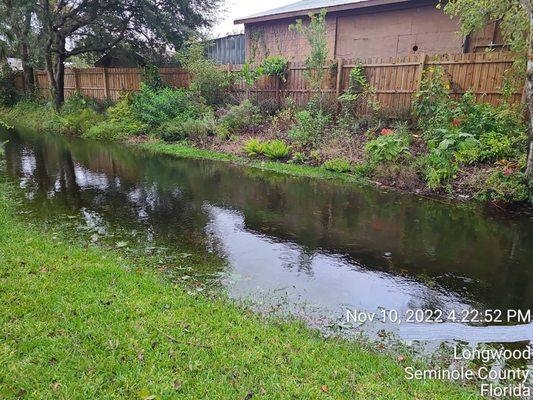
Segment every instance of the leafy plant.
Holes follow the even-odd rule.
[[[434,151],[418,160],[423,170],[427,185],[430,189],[435,190],[447,184],[454,179],[458,171],[458,166],[451,156],[445,152],[441,151]]]
[[[158,67],[153,64],[149,64],[143,68],[141,76],[141,81],[149,88],[154,91],[157,91],[167,87],[162,78]]]
[[[342,173],[351,171],[351,165],[350,161],[344,158],[334,158],[324,162],[323,166],[325,169],[330,171]]]
[[[166,141],[177,141],[186,139],[190,139],[194,141],[202,141],[206,139],[210,133],[210,121],[208,117],[200,118],[202,119],[188,118],[184,118],[182,115],[166,122],[159,126],[156,133],[161,138]]]
[[[309,14],[310,21],[309,24],[304,24],[302,19],[297,19],[295,24],[290,24],[289,29],[297,31],[306,38],[310,46],[310,52],[306,58],[306,63],[307,69],[305,72],[305,76],[312,90],[315,90],[319,95],[320,110],[322,110],[322,102],[321,89],[325,71],[325,67],[328,56],[327,29],[326,24],[326,9],[322,9],[319,14]]]
[[[231,75],[227,72],[221,69],[215,60],[210,59],[205,56],[205,51],[204,46],[200,43],[193,43],[178,53],[178,59],[185,69],[187,70],[191,77],[189,85],[189,89],[203,98],[208,105],[218,105],[223,104],[227,97],[227,90],[231,83]]]
[[[489,176],[484,185],[484,187],[477,195],[478,198],[484,201],[520,202],[528,200],[531,195],[529,191],[525,176],[521,173],[509,173],[507,174],[500,171],[495,171]]]
[[[264,143],[260,140],[256,138],[251,138],[253,139],[248,139],[244,144],[243,149],[246,154],[250,157],[255,157],[262,154],[265,148],[265,143]]]
[[[72,110],[67,113],[62,112],[59,114],[54,115],[49,125],[49,129],[53,129],[54,131],[58,131],[63,134],[72,135],[81,135],[88,131],[92,127],[105,120],[104,115],[98,113],[91,108],[81,108],[83,109]]]
[[[404,158],[410,155],[409,148],[410,139],[408,135],[400,134],[392,132],[393,133],[381,135],[375,139],[371,140],[366,144],[365,149],[370,158],[371,161],[377,163],[385,161],[390,162],[398,161],[400,158]]]
[[[199,106],[193,102],[186,91],[182,89],[174,90],[167,87],[156,91],[141,83],[141,87],[140,91],[136,93],[131,104],[133,113],[140,122],[153,126],[157,126],[167,121],[169,121],[179,116],[184,120],[188,118],[197,118],[199,115]]]
[[[6,61],[0,65],[0,106],[11,106],[15,104],[17,95],[13,82],[14,77],[12,72]]]
[[[248,128],[252,128],[258,125],[261,120],[261,116],[258,107],[254,106],[250,100],[246,99],[238,105],[232,106],[225,115],[221,116],[220,123],[232,133],[238,133]]]
[[[273,159],[277,159],[284,158],[288,156],[290,151],[290,146],[286,144],[283,140],[275,139],[268,142],[264,144],[263,154],[267,157]]]
[[[146,130],[146,126],[132,119],[124,119],[120,120],[109,120],[103,121],[91,127],[82,135],[84,138],[97,140],[110,141],[119,141],[131,136],[139,135]]]
[[[326,131],[331,121],[330,116],[319,111],[314,114],[309,111],[306,110],[296,113],[296,123],[289,132],[289,138],[298,145],[303,147],[306,146],[316,146],[321,137]]]
[[[304,164],[307,160],[307,156],[302,152],[295,152],[292,157],[290,161],[291,162],[295,164]]]
[[[281,56],[271,56],[264,59],[261,65],[262,70],[261,71],[263,75],[276,76],[285,82],[287,78],[288,68],[288,61],[285,57]]]

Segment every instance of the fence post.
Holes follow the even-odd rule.
[[[104,92],[104,98],[107,99],[109,98],[108,78],[107,69],[105,66],[103,69],[103,74]]]
[[[416,86],[416,93],[420,91],[423,75],[423,74],[427,60],[427,54],[424,53],[420,55],[420,61],[417,73],[417,81],[415,82]]]
[[[343,64],[343,60],[344,59],[340,58],[337,61],[337,68],[336,87],[336,99],[337,97],[337,100],[341,93],[342,82]]]

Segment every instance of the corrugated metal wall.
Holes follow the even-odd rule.
[[[245,37],[243,33],[239,35],[233,35],[215,39],[207,43],[206,47],[207,55],[208,57],[216,60],[222,64],[245,64]]]

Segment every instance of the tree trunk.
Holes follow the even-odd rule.
[[[21,57],[23,73],[24,85],[24,89],[27,94],[33,92],[35,84],[34,77],[34,70],[30,63],[29,47],[26,42],[21,45]]]

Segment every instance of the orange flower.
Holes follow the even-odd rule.
[[[389,135],[394,133],[395,132],[391,129],[387,128],[383,128],[380,133],[382,135]]]

